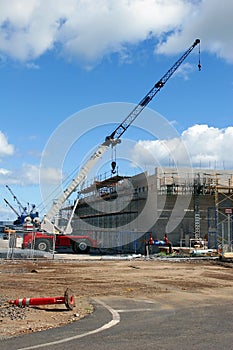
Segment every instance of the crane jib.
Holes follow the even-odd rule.
[[[111,143],[114,147],[115,143],[114,139],[119,139],[124,133],[136,118],[149,103],[165,84],[191,52],[195,47],[196,45],[200,44],[200,39],[196,39],[195,41],[189,48],[175,63],[165,74],[153,87],[130,113],[123,121],[110,135],[106,137],[105,141]],[[198,66],[199,70],[201,69],[200,58]],[[199,53],[200,55],[200,51],[199,49]]]

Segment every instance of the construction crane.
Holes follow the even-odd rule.
[[[15,195],[11,189],[7,184],[6,187],[12,195],[14,199],[17,203],[21,211],[21,215],[24,214],[26,214],[27,210],[27,209],[28,208],[24,207],[23,206]]]
[[[5,203],[6,203],[17,216],[17,218],[13,223],[14,225],[18,225],[22,224],[22,216],[9,202],[4,198]]]
[[[19,219],[20,217],[21,216],[13,206],[4,198],[5,203],[8,205],[17,216]]]
[[[57,230],[61,231],[57,226],[56,228],[52,221],[61,208],[63,204],[78,187],[83,184],[89,172],[94,166],[96,163],[108,149],[110,145],[113,147],[117,144],[121,142],[120,138],[126,131],[133,122],[160,90],[164,87],[166,83],[196,46],[200,44],[200,40],[196,39],[192,45],[188,49],[162,77],[152,88],[130,113],[109,136],[106,137],[105,140],[98,148],[91,157],[85,164],[77,175],[70,184],[61,195],[55,203],[44,217],[40,227],[47,232],[53,233]],[[199,70],[201,69],[200,58],[198,66]],[[199,51],[200,54],[200,48]]]
[[[19,207],[20,213],[4,198],[4,200],[6,203],[18,217],[16,221],[14,222],[16,225],[21,224],[23,224],[26,217],[30,217],[31,219],[32,220],[39,217],[39,213],[34,211],[36,207],[33,203],[30,211],[30,213],[28,208],[23,206],[11,189],[7,184],[6,186],[7,188],[12,195],[14,199],[17,203]],[[28,205],[29,207],[29,202]]]

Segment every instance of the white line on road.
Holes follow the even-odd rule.
[[[124,313],[137,312],[152,311],[156,311],[155,309],[147,308],[139,308],[137,309],[127,309],[129,310],[125,309],[123,309],[115,310],[119,313],[123,313],[126,312]]]
[[[55,341],[47,343],[40,344],[28,347],[16,349],[19,350],[29,350],[36,349],[53,345],[55,345],[71,341],[72,340],[79,339],[89,335],[95,334],[101,332],[114,326],[120,322],[120,317],[119,313],[108,305],[103,302],[99,300],[95,300],[96,302],[100,304],[108,310],[112,315],[112,320],[101,327],[88,332],[70,337]]]

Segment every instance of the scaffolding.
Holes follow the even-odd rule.
[[[224,182],[221,182],[221,178],[219,178],[220,173],[215,173],[215,200],[216,220],[217,242],[218,246],[224,255],[225,252],[232,252],[232,248],[233,240],[232,242],[233,222],[232,218],[233,210],[233,177],[230,173],[228,180],[228,183]]]
[[[78,194],[79,198],[72,223],[73,231],[79,234],[91,232],[95,239],[100,242],[100,246],[117,246],[119,251],[127,240],[135,241],[133,251],[137,249],[140,234],[141,242],[145,242],[149,233],[160,240],[163,236],[177,197],[190,196],[190,207],[184,208],[185,214],[178,227],[172,232],[171,241],[176,242],[194,240],[208,240],[208,248],[217,249],[224,239],[224,249],[231,249],[232,231],[232,222],[233,180],[226,171],[219,175],[215,170],[196,169],[195,173],[190,169],[156,168],[154,174],[149,176],[142,173],[131,177],[109,174],[102,175],[85,185]],[[145,204],[149,190],[157,192],[158,203],[154,210],[158,213],[153,227],[146,232],[142,231],[136,220]],[[127,224],[127,230],[120,230]]]
[[[91,233],[93,238],[99,242],[99,248],[115,248],[118,252],[122,250],[124,245],[124,251],[128,249],[130,251],[137,252],[139,248],[140,243],[138,239],[144,232],[140,231],[137,220],[143,201],[146,196],[148,189],[148,185],[146,180],[146,176],[140,175],[133,178],[133,183],[131,177],[127,176],[121,176],[118,174],[110,174],[106,173],[105,176],[102,175],[90,182],[80,191],[77,206],[75,210],[75,214],[72,220],[72,224],[73,232],[80,234]]]

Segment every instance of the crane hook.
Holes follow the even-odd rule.
[[[117,168],[116,157],[116,145],[115,148],[112,144],[112,157],[111,168],[111,172],[112,174],[116,174],[117,171],[116,166]]]
[[[115,174],[116,172],[116,163],[117,162],[113,161],[111,163],[112,171],[111,169],[112,174]]]

